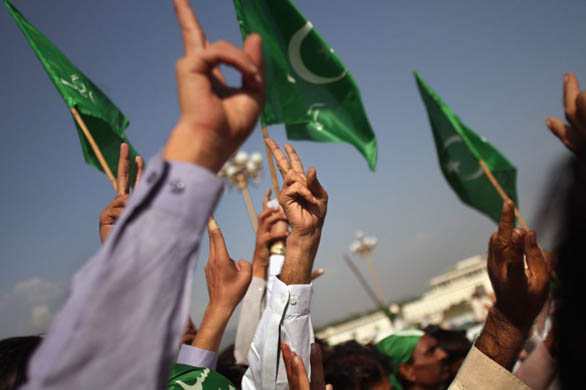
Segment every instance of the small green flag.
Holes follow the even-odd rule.
[[[86,124],[115,177],[117,177],[117,173],[120,145],[123,141],[128,143],[132,162],[137,154],[123,132],[129,125],[128,121],[107,96],[103,93],[56,48],[54,44],[32,25],[25,18],[9,1],[5,0],[4,3],[23,33],[51,79],[69,108],[76,108]],[[78,126],[78,133],[86,163],[102,171],[101,166],[88,141]],[[134,183],[134,164],[131,164],[131,178],[130,183]]]
[[[171,374],[170,374],[167,386],[167,390],[235,390],[234,385],[227,379],[218,373],[208,368],[199,368],[187,365],[177,363],[173,365]]]
[[[260,118],[263,125],[285,123],[288,139],[324,142],[345,142],[354,145],[366,159],[371,170],[375,170],[377,158],[377,147],[375,135],[369,123],[362,104],[359,91],[352,77],[344,65],[306,19],[289,0],[278,1],[270,0],[233,0],[243,39],[252,33],[259,33],[263,40],[263,48],[265,75],[266,102]]]
[[[502,199],[482,170],[478,161],[483,160],[506,193],[517,205],[516,178],[516,168],[496,149],[483,138],[478,136],[464,124],[425,82],[418,72],[414,72],[420,93],[427,110],[436,146],[441,169],[446,179],[463,202],[485,214],[498,223],[502,208]]]

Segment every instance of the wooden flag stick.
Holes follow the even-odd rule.
[[[251,222],[253,226],[255,233],[258,228],[257,223],[257,219],[256,215],[247,186],[246,179],[243,174],[238,174],[237,177],[239,187],[242,192],[248,211]]]
[[[278,181],[274,164],[271,151],[268,145],[267,146],[265,142],[265,146],[267,155],[267,162],[269,169],[271,175],[273,188],[276,199],[278,199],[280,194]],[[263,126],[262,129],[263,136],[265,139],[269,137],[267,126]]]
[[[486,164],[482,159],[479,159],[479,164],[482,169],[489,180],[492,184],[503,200],[510,199],[506,193],[503,189]],[[515,206],[515,215],[519,222],[522,228],[527,230],[528,226],[526,222],[520,213],[516,205]]]
[[[343,257],[345,261],[351,270],[357,278],[362,286],[369,296],[373,301],[381,310],[386,311],[385,305],[381,302],[377,296],[372,290],[367,282],[347,254],[344,254]]]
[[[106,174],[112,185],[117,193],[117,185],[116,180],[113,175],[104,157],[94,139],[82,118],[76,108],[72,106],[71,111],[75,120],[81,129],[87,139],[103,170]]]

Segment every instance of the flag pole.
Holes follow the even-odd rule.
[[[265,147],[267,155],[267,163],[269,167],[269,170],[271,174],[273,188],[276,199],[278,199],[280,194],[278,181],[274,164],[272,157],[272,153],[269,147],[265,141]],[[269,138],[268,130],[266,126],[262,126],[262,131],[264,139]]]
[[[251,199],[248,189],[246,179],[243,174],[238,174],[237,177],[239,187],[243,195],[245,202],[254,231],[256,232],[258,228],[256,214]]]
[[[491,183],[496,190],[504,201],[510,198],[508,196],[503,189],[498,181],[494,176],[486,164],[482,159],[478,159],[480,166]],[[527,230],[528,226],[526,222],[520,213],[516,205],[515,206],[515,215],[519,222],[522,228]]]
[[[358,269],[346,253],[344,253],[343,258],[349,267],[371,299],[372,299],[376,306],[386,314],[391,320],[388,310],[383,302],[381,302],[375,293],[371,288]]]
[[[79,113],[75,107],[71,107],[71,111],[73,115],[76,122],[82,130],[83,133],[87,139],[103,170],[106,174],[112,185],[115,191],[117,191],[117,184],[115,179],[109,167],[106,162],[104,157],[94,139],[82,118]]]

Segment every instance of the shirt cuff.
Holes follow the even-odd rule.
[[[277,313],[284,313],[286,308],[285,318],[292,318],[310,314],[310,310],[311,299],[312,293],[312,284],[298,285],[287,285],[277,278],[276,278],[274,282],[271,301],[269,303],[272,310]]]
[[[473,346],[462,365],[457,375],[449,389],[451,390],[468,389],[507,389],[530,390],[527,386],[510,372],[484,354],[474,346]]]
[[[207,368],[215,370],[217,362],[217,352],[209,351],[185,344],[182,344],[180,350],[177,360],[177,364],[183,364],[192,366],[196,367]]]

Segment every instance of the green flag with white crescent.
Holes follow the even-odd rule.
[[[173,365],[171,373],[168,380],[167,390],[236,390],[235,386],[226,378],[220,374],[208,368],[200,368],[177,363]]]
[[[516,168],[495,148],[483,138],[476,134],[465,125],[425,82],[419,73],[415,72],[416,82],[427,111],[438,155],[440,166],[445,178],[459,197],[463,202],[485,214],[498,223],[502,208],[502,199],[485,174],[479,164],[479,160],[483,160],[501,186],[507,194],[517,205],[516,176]]]
[[[25,36],[55,86],[69,108],[76,108],[86,124],[112,172],[116,178],[119,157],[120,143],[128,142],[132,161],[138,155],[123,133],[130,123],[113,103],[80,71],[67,59],[63,53],[25,18],[9,1],[5,0],[5,4],[13,18]],[[78,134],[86,163],[98,169],[103,170],[88,141],[78,126]],[[131,164],[131,178],[130,183],[134,183],[134,164]]]
[[[285,124],[288,138],[295,140],[306,140],[322,142],[344,142],[354,145],[367,161],[371,170],[375,170],[377,158],[377,148],[376,139],[363,107],[359,91],[355,82],[347,69],[313,27],[289,0],[233,0],[243,39],[252,33],[258,33],[263,39],[264,75],[265,79],[266,101],[261,117],[262,125]]]

